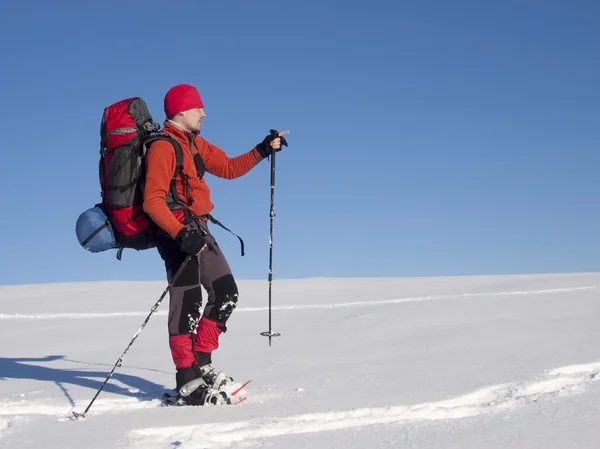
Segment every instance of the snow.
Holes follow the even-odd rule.
[[[270,343],[260,333],[268,330],[268,285],[266,281],[239,281],[240,302],[213,358],[215,365],[241,382],[253,380],[246,388],[248,399],[239,405],[215,407],[160,408],[158,397],[174,386],[174,369],[169,352],[166,327],[168,298],[163,301],[83,420],[73,420],[72,411],[82,413],[166,286],[164,282],[109,282],[8,286],[0,288],[0,448],[159,448],[390,448],[600,448],[600,326],[599,273],[418,278],[275,280],[273,284],[273,331],[282,333]]]

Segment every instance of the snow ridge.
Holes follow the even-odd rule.
[[[301,304],[272,306],[272,310],[279,311],[318,309],[327,309],[351,307],[356,307],[393,304],[424,301],[456,299],[474,297],[489,297],[564,293],[596,289],[596,286],[580,286],[582,287],[560,288],[525,291],[515,291],[472,293],[449,294],[425,296],[418,296],[380,300],[355,301],[343,303],[321,304]],[[0,320],[41,320],[64,319],[86,319],[132,317],[146,317],[150,310],[138,312],[133,311],[129,312],[75,313],[52,313],[30,314],[12,314],[0,313]],[[258,312],[267,311],[269,307],[240,307],[236,309],[236,313],[245,312]],[[158,311],[153,314],[159,316],[166,316],[167,311]]]
[[[176,447],[183,448],[224,448],[242,441],[247,445],[261,445],[263,439],[294,434],[309,433],[340,430],[379,424],[401,424],[418,420],[442,420],[468,418],[493,413],[497,413],[556,397],[582,392],[587,383],[597,380],[600,373],[600,362],[587,364],[568,366],[551,370],[533,380],[489,386],[465,395],[440,401],[409,406],[400,406],[373,408],[363,408],[351,410],[297,415],[280,418],[269,418],[246,421],[185,426],[140,429],[130,432],[128,442],[132,448],[159,449]]]

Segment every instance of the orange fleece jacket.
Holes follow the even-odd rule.
[[[209,188],[205,181],[205,177],[198,179],[193,155],[199,153],[204,161],[206,172],[225,179],[232,179],[240,177],[250,171],[262,158],[256,147],[249,151],[239,156],[231,158],[220,148],[211,144],[201,137],[193,135],[166,121],[162,132],[176,138],[181,144],[183,151],[183,172],[188,175],[191,189],[191,195],[194,200],[192,205],[187,201],[184,186],[181,177],[177,177],[177,190],[181,198],[187,205],[191,212],[198,216],[208,214],[214,207],[211,201]],[[174,238],[183,226],[166,204],[166,198],[175,169],[176,163],[174,148],[168,141],[159,140],[152,143],[147,151],[145,159],[146,169],[146,180],[143,209],[158,226]],[[198,149],[190,142],[193,137]]]

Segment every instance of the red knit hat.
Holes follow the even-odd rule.
[[[171,117],[180,112],[196,108],[200,108],[204,107],[202,100],[198,91],[195,87],[187,84],[182,84],[171,87],[165,96],[164,101],[164,110],[167,117]]]

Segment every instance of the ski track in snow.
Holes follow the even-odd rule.
[[[412,302],[455,299],[487,296],[485,297],[507,296],[526,295],[549,294],[571,292],[596,289],[596,286],[583,286],[581,287],[546,289],[542,290],[475,293],[467,293],[447,295],[419,296],[393,299],[369,301],[359,301],[342,303],[326,304],[307,304],[293,305],[273,306],[271,310],[280,311],[296,310],[319,309],[326,309],[393,304]],[[147,316],[148,312],[124,312],[102,313],[59,313],[37,314],[8,314],[0,313],[0,320],[38,320],[106,318]],[[241,312],[250,312],[267,311],[269,307],[241,307],[236,309],[236,313]],[[157,311],[154,315],[166,315],[167,311]]]
[[[60,421],[74,420],[72,413],[74,411],[82,413],[89,403],[90,398],[85,398],[80,401],[74,406],[70,403],[64,402],[57,404],[56,399],[38,400],[26,399],[27,393],[23,393],[19,395],[20,399],[6,399],[0,400],[0,430],[3,428],[1,423],[19,416],[35,415],[58,416]],[[157,408],[162,407],[162,402],[158,398],[165,391],[159,391],[156,399],[142,399],[134,397],[121,397],[114,399],[96,399],[90,412],[95,415],[103,413],[132,411],[137,410]],[[237,382],[231,386],[232,390],[240,387],[243,383]],[[240,391],[240,394],[246,394],[247,390],[245,388]],[[254,398],[264,398],[261,396],[253,395]],[[129,392],[134,392],[131,388]]]
[[[0,430],[2,427],[1,422],[7,418],[20,415],[36,415],[59,416],[70,419],[73,408],[70,404],[66,403],[58,405],[54,402],[50,401],[14,400],[0,400]],[[93,407],[94,413],[103,412],[134,410],[159,407],[161,403],[159,399],[141,401],[135,398],[124,398],[113,400],[110,399],[106,400],[99,399],[95,401]],[[76,411],[81,412],[80,408],[88,405],[81,403]]]
[[[436,402],[407,406],[356,409],[352,410],[322,413],[305,414],[279,418],[275,417],[246,421],[142,429],[131,431],[126,441],[128,448],[163,449],[177,447],[182,449],[223,448],[243,441],[246,446],[262,445],[264,439],[288,435],[341,430],[381,424],[403,424],[411,421],[460,419],[501,412],[558,396],[580,393],[587,383],[597,380],[600,372],[600,362],[569,366],[551,370],[535,380],[490,386],[465,395]]]

